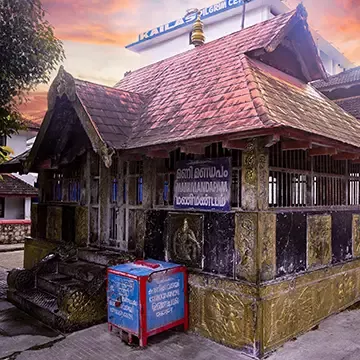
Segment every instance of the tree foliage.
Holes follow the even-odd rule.
[[[64,54],[61,41],[56,38],[52,27],[46,19],[40,0],[0,0],[0,136],[14,134],[24,126],[16,105],[26,100],[28,92],[36,89],[37,85],[49,82],[51,74],[59,63],[63,60]]]

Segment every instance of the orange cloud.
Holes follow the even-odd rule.
[[[68,40],[80,42],[99,44],[111,44],[123,46],[135,38],[137,33],[139,32],[136,26],[130,26],[129,20],[134,12],[137,8],[140,0],[76,0],[43,0],[43,4],[50,22],[55,28],[55,32],[58,38],[62,40]]]
[[[51,16],[55,16],[67,14],[72,16],[75,15],[80,17],[87,16],[93,13],[98,15],[105,14],[109,14],[119,12],[133,8],[137,7],[137,1],[129,0],[91,0],[93,1],[85,0],[43,0],[42,2],[45,9]]]
[[[324,23],[327,27],[331,37],[335,43],[337,43],[349,58],[356,62],[360,62],[360,42],[357,40],[360,32],[360,0],[335,0],[335,9],[325,16]]]
[[[137,32],[126,31],[122,32],[112,30],[107,26],[103,24],[97,23],[92,24],[88,24],[85,26],[79,26],[75,25],[71,28],[63,27],[59,27],[56,32],[58,37],[63,40],[67,40],[81,42],[99,44],[108,44],[112,45],[125,46],[135,38],[136,38]]]
[[[42,121],[47,110],[47,92],[42,91],[40,92],[35,92],[31,93],[28,97],[28,101],[23,103],[24,104],[19,105],[19,110],[25,118],[32,121],[40,124]]]

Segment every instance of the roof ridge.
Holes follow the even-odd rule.
[[[86,80],[78,79],[79,78],[74,78],[76,84],[77,81],[80,82],[88,83],[94,85],[107,88],[112,90],[119,91],[126,93],[133,94],[141,96],[146,97],[145,95],[140,93],[126,90],[123,90],[123,89],[110,86],[101,84]]]
[[[289,17],[289,20],[293,16],[298,13],[298,9],[295,9],[276,16],[270,19],[252,25],[243,29],[238,30],[206,43],[199,47],[196,47],[174,55],[156,62],[145,66],[135,70],[130,73],[127,77],[132,77],[132,75],[149,68],[153,66],[158,66],[163,63],[171,60],[177,57],[185,56],[191,52],[199,51],[211,45],[213,46],[217,43],[223,41],[227,38],[232,36],[236,36],[242,32],[246,32],[256,27],[263,26],[271,22],[275,21],[279,21],[279,18],[284,18]],[[267,48],[274,41],[278,34],[274,34],[274,35],[266,46]],[[121,78],[115,85],[116,89],[125,78],[126,77]],[[245,52],[251,51],[250,49]]]
[[[333,101],[335,102],[348,100],[359,99],[360,97],[360,95],[354,95],[356,96],[342,98],[334,99]]]
[[[270,111],[263,97],[263,93],[261,89],[257,80],[256,75],[253,70],[252,64],[250,62],[250,58],[244,54],[240,54],[240,60],[242,64],[246,79],[250,96],[255,109],[259,119],[265,125],[274,124],[272,125],[278,124],[273,121],[269,115]]]

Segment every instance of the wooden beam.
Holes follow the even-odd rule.
[[[266,138],[265,143],[265,147],[268,148],[274,145],[280,141],[280,135],[278,134],[273,134],[275,135],[271,135],[267,137]]]
[[[360,158],[360,154],[353,153],[349,153],[343,152],[333,156],[333,159],[336,160],[356,160]]]
[[[353,160],[352,159],[352,164],[360,164],[360,157],[359,159]]]
[[[330,155],[336,155],[337,153],[337,149],[335,148],[324,147],[320,147],[318,148],[314,148],[309,150],[309,156],[313,156]]]
[[[146,155],[147,156],[151,158],[162,158],[164,159],[169,158],[169,152],[165,150],[149,150]]]
[[[205,153],[205,147],[202,145],[184,145],[180,147],[180,149],[181,153],[190,154],[195,154],[204,155]]]
[[[282,141],[281,144],[281,148],[283,151],[294,150],[304,150],[311,149],[312,147],[312,143],[308,141],[288,140],[290,141]]]
[[[246,149],[248,145],[248,141],[242,140],[227,140],[222,142],[222,147],[226,149],[231,149],[244,150]]]
[[[312,81],[313,80],[308,69],[308,68],[302,55],[298,49],[296,45],[296,44],[293,43],[295,42],[285,39],[282,42],[282,44],[292,52],[293,52],[299,63],[304,76],[308,82]]]

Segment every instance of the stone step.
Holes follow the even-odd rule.
[[[82,282],[73,278],[69,276],[57,273],[51,273],[49,274],[42,274],[38,276],[37,281],[37,288],[55,296],[59,294],[61,290],[68,288],[75,285],[81,285]]]
[[[76,279],[81,281],[90,282],[95,279],[99,272],[103,272],[104,276],[106,273],[106,267],[104,266],[79,260],[72,263],[60,262],[58,265],[58,271],[59,273]]]
[[[56,297],[38,289],[34,289],[25,291],[20,291],[13,289],[9,289],[7,293],[7,299],[12,303],[24,311],[35,317],[44,323],[55,329],[64,330],[66,329],[66,320],[61,314],[58,309]]]
[[[78,258],[83,261],[90,262],[95,264],[99,264],[104,266],[115,265],[119,263],[123,263],[125,258],[126,260],[129,256],[129,254],[121,251],[101,250],[97,248],[78,248]]]

